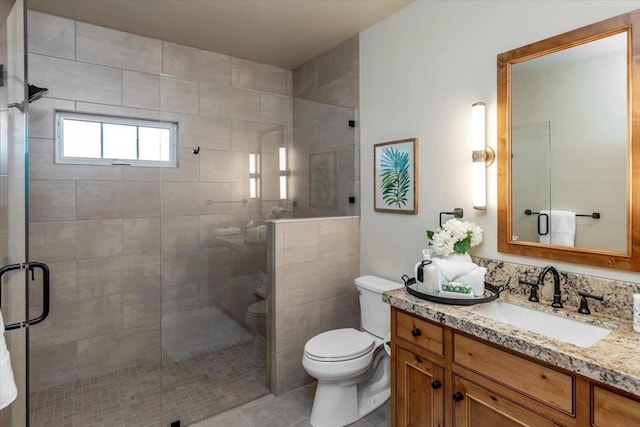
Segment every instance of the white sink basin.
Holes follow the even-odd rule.
[[[560,316],[501,301],[497,301],[474,308],[472,312],[491,319],[517,327],[584,348],[590,347],[613,331],[613,330]]]

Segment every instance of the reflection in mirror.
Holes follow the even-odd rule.
[[[632,60],[640,56],[640,35],[636,26],[640,24],[640,9],[515,49],[498,55],[498,250],[506,253],[620,269],[640,271],[640,187],[640,121],[633,120],[640,97],[640,62]]]
[[[627,33],[623,32],[587,43],[514,64],[511,69],[512,224],[512,240],[597,249],[625,253],[627,229],[627,155],[628,149],[627,102]],[[600,218],[574,215],[591,215],[592,211],[600,213]],[[534,211],[527,216],[524,211]]]

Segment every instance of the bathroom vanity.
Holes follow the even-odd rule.
[[[392,426],[607,426],[640,426],[640,335],[633,332],[631,323],[597,315],[585,316],[571,313],[571,309],[552,309],[543,303],[533,304],[515,295],[500,297],[513,303],[578,319],[613,329],[611,333],[587,348],[565,343],[476,314],[473,307],[450,306],[428,302],[411,296],[403,288],[384,293],[383,299],[392,305]]]

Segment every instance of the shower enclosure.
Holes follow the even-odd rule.
[[[353,109],[292,98],[290,71],[34,11],[21,1],[0,0],[2,84],[0,88],[0,251],[2,265],[41,261],[50,269],[50,296],[44,293],[44,270],[36,267],[11,272],[2,277],[2,310],[6,324],[35,318],[49,305],[49,316],[40,323],[6,332],[19,393],[16,402],[0,412],[0,426],[155,426],[188,425],[268,393],[266,342],[267,259],[265,221],[278,218],[357,214],[356,190],[357,144]],[[105,126],[115,121],[136,120],[177,126],[177,167],[130,166],[120,158],[105,166],[89,162],[61,163],[55,160],[61,129],[55,113],[85,114]],[[37,92],[29,104],[26,81],[49,92]],[[218,67],[229,70],[229,76],[209,71]],[[231,71],[245,77],[232,84]]]

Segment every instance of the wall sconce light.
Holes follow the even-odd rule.
[[[494,150],[486,145],[486,106],[484,102],[477,102],[472,105],[472,161],[473,209],[482,210],[486,209],[486,168],[492,164],[495,158],[495,154]]]

